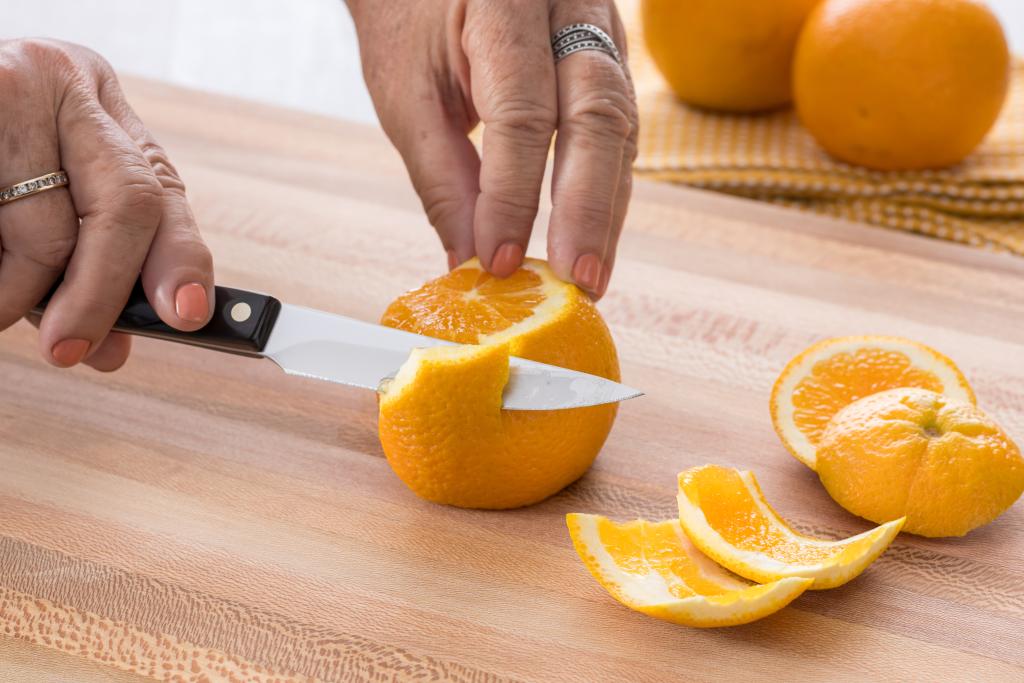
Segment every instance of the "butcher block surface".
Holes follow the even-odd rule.
[[[662,623],[619,606],[587,573],[571,546],[563,518],[568,511],[597,512],[619,519],[673,517],[676,472],[706,462],[752,469],[778,511],[805,532],[838,539],[871,527],[833,504],[813,473],[787,454],[772,430],[767,407],[771,385],[788,358],[823,336],[876,333],[904,335],[936,347],[957,361],[976,389],[979,403],[1024,443],[1024,260],[691,190],[638,182],[609,294],[599,305],[619,345],[623,380],[647,394],[622,405],[616,426],[590,473],[545,503],[515,511],[483,512],[442,507],[419,500],[392,474],[379,447],[373,393],[286,376],[274,364],[142,339],[125,369],[113,374],[49,368],[37,355],[34,330],[24,322],[0,334],[0,680],[450,680],[455,681],[1024,680],[1024,502],[963,539],[924,539],[905,534],[863,575],[840,589],[806,593],[788,608],[752,625],[703,631]],[[442,272],[446,260],[394,152],[378,130],[130,79],[127,95],[181,171],[222,283],[268,292],[285,301],[374,321],[394,296]],[[543,256],[543,235],[537,233],[533,253]]]

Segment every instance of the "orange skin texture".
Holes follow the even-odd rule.
[[[1024,489],[1024,461],[1018,448],[1002,428],[977,407],[923,389],[907,388],[886,391],[858,400],[837,413],[825,431],[817,452],[817,473],[835,501],[850,512],[877,523],[907,515],[904,531],[925,536],[960,536],[995,519],[1018,499]]]
[[[945,167],[961,161],[979,144],[995,122],[1007,94],[1011,68],[1010,53],[999,21],[983,3],[972,0],[823,0],[808,17],[797,46],[793,69],[794,102],[801,121],[828,152],[842,161],[882,170],[907,170]]]
[[[379,412],[379,435],[387,460],[403,482],[421,497],[434,502],[468,508],[502,509],[530,505],[549,497],[582,476],[596,458],[614,422],[618,404],[554,411],[502,411],[501,394],[507,381],[509,355],[570,368],[618,381],[620,377],[617,355],[610,332],[590,299],[574,285],[566,285],[570,302],[559,317],[504,344],[466,347],[466,357],[456,362],[422,362],[414,384],[405,387],[393,400],[382,399]],[[404,317],[400,298],[383,315],[382,324],[444,338],[430,322]]]
[[[744,112],[773,109],[787,104],[791,98],[791,61],[801,25],[817,0],[642,0],[642,16],[645,40],[653,60],[678,97],[689,104],[717,110]]]

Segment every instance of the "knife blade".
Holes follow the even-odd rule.
[[[453,344],[447,341],[373,324],[318,310],[282,303],[268,295],[229,287],[215,286],[214,316],[205,327],[194,332],[182,332],[164,324],[149,304],[141,283],[137,283],[124,310],[113,327],[114,331],[153,338],[229,353],[269,359],[289,374],[374,390],[398,371],[413,349]],[[601,377],[519,358],[510,359],[510,377],[503,394],[503,408],[511,410],[549,410],[583,407],[627,400],[639,396],[642,392]],[[57,286],[33,311],[41,314]]]
[[[406,360],[413,349],[453,344],[447,341],[411,333],[317,310],[281,303],[281,308],[262,354],[278,364],[286,373],[376,390],[383,380],[392,377]],[[641,392],[601,377],[513,357],[510,361],[510,379],[503,394],[503,408],[513,410],[546,410],[582,407],[626,400],[638,396]]]

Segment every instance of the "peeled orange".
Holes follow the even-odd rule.
[[[683,625],[699,627],[727,626],[748,623],[773,613],[790,603],[812,583],[811,579],[785,578],[763,585],[753,585],[731,574],[703,555],[683,533],[677,520],[654,522],[640,520],[619,524],[601,516],[575,513],[567,515],[567,524],[577,552],[592,575],[614,598],[627,607],[660,619]]]
[[[616,417],[616,404],[553,411],[506,411],[501,408],[503,389],[508,380],[510,355],[590,373],[618,381],[619,369],[614,342],[594,304],[579,288],[556,278],[545,262],[529,259],[514,275],[501,280],[490,275],[474,259],[392,302],[380,320],[384,325],[468,345],[415,350],[391,382],[382,388],[379,404],[379,434],[384,453],[395,472],[419,496],[438,503],[477,508],[507,508],[532,504],[554,494],[587,471],[603,444]]]
[[[678,500],[680,523],[687,535],[702,552],[726,568],[748,579],[765,583],[791,577],[813,579],[810,589],[825,589],[842,585],[860,574],[886,550],[903,525],[904,518],[894,518],[876,528],[844,540],[830,541],[805,536],[791,529],[768,504],[752,473],[715,465],[707,465],[680,472]]]
[[[773,388],[770,401],[771,418],[776,431],[787,448],[798,460],[815,470],[815,450],[828,421],[841,409],[858,399],[877,392],[898,387],[918,387],[944,393],[955,399],[973,403],[974,395],[963,374],[951,360],[935,350],[908,339],[875,335],[832,338],[813,345],[791,360],[782,371]]]
[[[824,430],[817,453],[817,473],[832,498],[848,511],[876,522],[906,515],[905,531],[925,536],[959,536],[998,517],[1024,492],[1024,460],[1017,446],[997,424],[975,405],[922,389],[907,388],[890,390],[862,398],[839,411]]]
[[[1007,43],[999,21],[983,2],[976,0],[823,0],[808,17],[796,48],[793,69],[794,102],[801,121],[826,150],[841,160],[881,170],[922,169],[946,166],[961,161],[980,142],[996,120],[1007,93],[1011,64]]]

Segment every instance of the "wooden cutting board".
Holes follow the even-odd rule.
[[[34,330],[22,323],[0,336],[0,680],[137,680],[138,675],[177,680],[351,680],[560,681],[1024,679],[1024,503],[964,539],[931,540],[904,535],[862,577],[840,589],[805,594],[786,610],[749,626],[701,631],[662,623],[620,607],[589,577],[571,547],[562,517],[569,511],[599,512],[622,519],[672,517],[677,471],[708,462],[752,468],[771,502],[801,530],[833,538],[870,527],[833,504],[813,474],[786,453],[771,429],[767,406],[771,383],[788,358],[819,337],[851,333],[901,334],[929,343],[956,358],[976,388],[980,403],[1024,442],[1024,260],[773,208],[733,198],[639,182],[610,293],[600,305],[620,348],[624,380],[648,394],[622,406],[617,425],[593,469],[582,480],[543,504],[511,512],[480,512],[441,507],[418,500],[392,475],[377,443],[373,394],[285,376],[273,364],[139,339],[130,364],[116,374],[53,370],[36,357]],[[221,282],[270,292],[285,300],[373,321],[393,296],[441,272],[445,261],[394,152],[377,130],[131,80],[128,94],[185,177],[199,221],[214,252]]]

